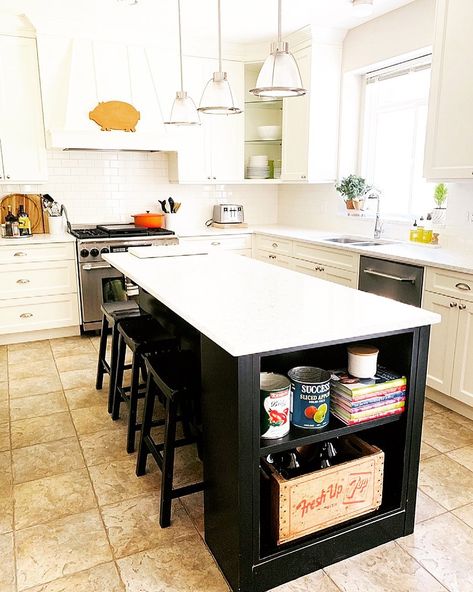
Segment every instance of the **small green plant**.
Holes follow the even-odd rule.
[[[339,183],[335,185],[335,188],[346,202],[352,200],[359,200],[368,194],[373,188],[372,186],[367,184],[365,179],[356,175],[350,175],[342,179]]]
[[[433,197],[437,208],[442,208],[447,198],[448,193],[448,189],[446,185],[443,183],[438,183],[435,188]]]

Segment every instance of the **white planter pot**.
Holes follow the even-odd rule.
[[[445,225],[446,221],[446,208],[434,208],[431,213],[432,219],[432,223],[438,225]]]

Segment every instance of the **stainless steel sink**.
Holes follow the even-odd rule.
[[[356,246],[379,246],[393,244],[391,241],[382,241],[384,242],[378,241],[362,241],[364,242],[360,242],[356,243]]]
[[[322,239],[326,242],[330,242],[344,244],[359,244],[359,243],[364,240],[359,238],[343,237],[335,237],[337,238],[332,238]]]

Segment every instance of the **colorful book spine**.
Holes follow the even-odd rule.
[[[365,395],[382,394],[389,391],[393,392],[394,389],[398,390],[401,387],[406,387],[406,378],[405,377],[386,383],[380,383],[363,387],[350,388],[343,384],[342,383],[333,381],[331,385],[331,389],[340,391],[355,398]]]
[[[405,394],[406,390],[406,385],[399,387],[395,387],[391,389],[387,389],[379,392],[362,395],[358,397],[354,397],[348,394],[344,391],[340,390],[335,387],[331,387],[331,392],[332,396],[338,396],[342,397],[348,401],[351,401],[353,405],[362,405],[366,401],[370,402],[386,400],[390,397],[399,396],[400,393]]]
[[[352,413],[359,413],[359,412],[378,408],[383,407],[405,401],[405,396],[401,395],[382,402],[376,402],[365,404],[361,406],[354,406],[347,402],[337,397],[332,396],[332,404],[335,406],[340,405],[342,408],[347,410]]]
[[[379,419],[386,417],[403,414],[405,408],[396,409],[369,416],[368,418],[364,418],[346,419],[335,410],[332,410],[331,413],[340,420],[347,425],[354,425],[372,420]]]
[[[372,406],[370,409],[354,410],[349,407],[337,404],[332,407],[332,409],[337,411],[345,416],[349,419],[352,419],[362,417],[370,417],[381,411],[386,411],[403,407],[405,406],[405,400],[403,399],[386,405],[382,405]]]

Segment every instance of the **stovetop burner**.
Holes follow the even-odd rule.
[[[82,240],[87,239],[107,238],[114,237],[147,236],[167,236],[174,235],[173,231],[163,228],[153,228],[137,227],[132,224],[113,224],[109,225],[100,225],[94,228],[73,228],[70,233],[77,238]]]

